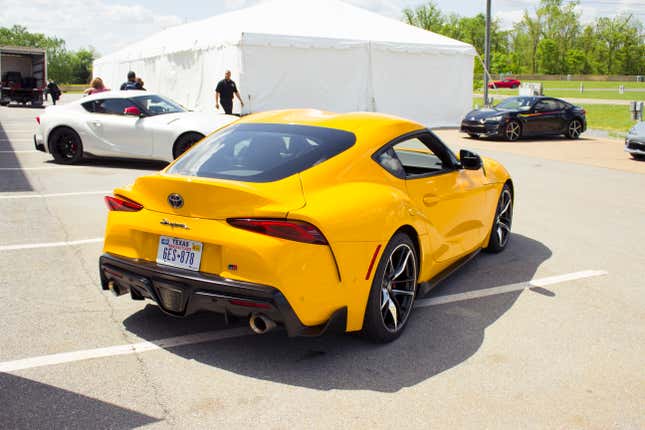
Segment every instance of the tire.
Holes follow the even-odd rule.
[[[470,138],[475,139],[479,139],[479,134],[470,133],[468,134]]]
[[[57,163],[64,164],[74,164],[80,161],[83,156],[83,146],[79,135],[72,129],[68,127],[60,127],[51,132],[48,140],[50,152]]]
[[[513,196],[509,184],[505,184],[500,195],[496,209],[488,245],[485,249],[486,252],[497,253],[505,249],[511,237],[511,232],[513,212]]]
[[[415,247],[409,236],[403,233],[397,233],[391,239],[383,252],[375,272],[365,313],[363,332],[367,337],[376,342],[382,343],[391,342],[400,336],[406,326],[413,307],[416,294],[419,265]],[[392,277],[395,268],[401,272],[396,276]],[[395,283],[397,288],[392,288]]]
[[[577,139],[579,138],[581,133],[582,133],[582,125],[581,121],[577,119],[573,119],[568,123],[567,128],[565,135],[567,138],[572,139]]]
[[[513,84],[511,87],[513,89],[515,89],[519,86],[517,84]]]
[[[173,146],[173,158],[176,159],[191,147],[205,136],[201,134],[196,132],[188,132],[181,135],[176,141]]]
[[[645,161],[645,155],[640,154],[636,154],[632,153],[630,155],[634,160]]]
[[[504,129],[504,137],[509,141],[514,141],[518,140],[521,135],[522,131],[521,126],[519,122],[513,120],[508,123]]]

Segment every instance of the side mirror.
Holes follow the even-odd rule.
[[[125,107],[123,114],[129,116],[136,116],[140,117],[142,114],[140,110],[136,107],[135,106]]]
[[[460,152],[460,162],[463,168],[469,170],[478,170],[483,167],[483,163],[481,157],[477,154],[467,150],[462,149]]]

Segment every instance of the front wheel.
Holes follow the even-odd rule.
[[[49,138],[50,151],[55,161],[62,164],[73,164],[78,162],[82,159],[83,153],[83,146],[80,137],[73,129],[65,127],[61,127],[52,132]]]
[[[567,127],[566,137],[570,139],[578,139],[582,132],[582,124],[578,119],[574,119],[569,122],[569,123]]]
[[[406,325],[414,303],[417,283],[418,267],[417,258],[414,245],[408,235],[398,232],[389,242],[382,254],[373,279],[365,315],[364,332],[369,338],[377,342],[386,343],[394,340],[399,337]]]
[[[496,209],[494,220],[490,235],[489,243],[485,250],[489,252],[496,253],[501,252],[507,245],[510,239],[513,214],[513,198],[509,184],[505,184],[500,195]]]
[[[514,141],[518,140],[521,135],[521,125],[516,121],[510,121],[506,126],[504,129],[504,134],[505,138],[509,141]]]
[[[173,147],[173,158],[177,158],[193,146],[193,145],[204,137],[202,134],[195,132],[189,132],[185,133],[178,138]]]
[[[475,139],[479,139],[479,134],[471,133],[468,134],[470,138]]]

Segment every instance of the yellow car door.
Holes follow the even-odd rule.
[[[414,206],[412,210],[416,215],[421,217],[428,227],[432,242],[431,259],[441,266],[447,265],[478,248],[482,243],[487,232],[486,221],[489,212],[486,200],[486,179],[482,169],[476,170],[468,170],[461,168],[455,156],[438,138],[428,131],[423,131],[406,137],[393,144],[391,148],[400,162],[405,175],[406,186],[411,202]]]

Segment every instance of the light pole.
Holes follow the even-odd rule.
[[[489,80],[488,76],[488,72],[490,69],[490,36],[491,14],[491,0],[487,0],[486,5],[486,18],[485,41],[485,51],[484,90],[484,105],[489,105],[488,88],[488,84]]]

